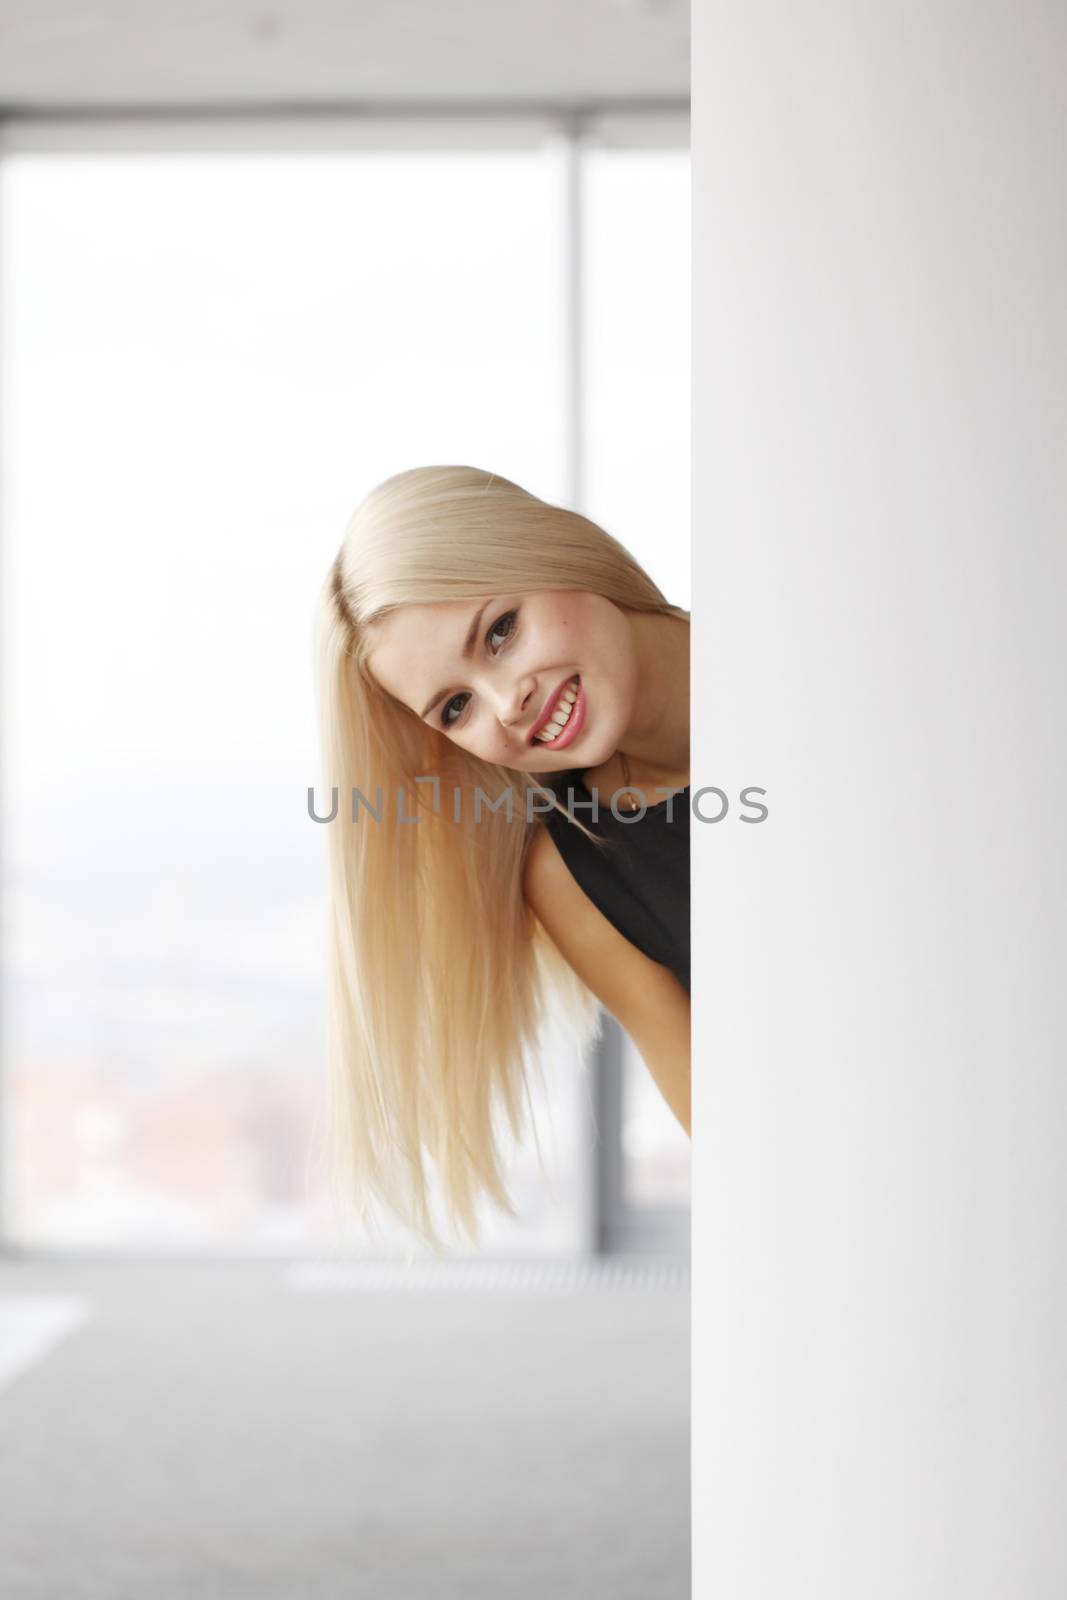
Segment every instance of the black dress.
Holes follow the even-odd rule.
[[[544,780],[565,806],[569,804],[575,817],[599,837],[610,841],[607,850],[592,843],[568,818],[553,810],[541,815],[566,865],[588,898],[627,939],[651,959],[669,968],[690,993],[689,786],[638,816],[620,821],[610,810],[611,790],[600,788],[597,820],[593,820],[590,792],[583,781],[581,769],[571,769]]]

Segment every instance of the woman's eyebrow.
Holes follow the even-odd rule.
[[[471,655],[483,613],[491,605],[493,597],[483,603],[475,615],[468,630],[461,653],[462,659],[468,659]],[[425,718],[448,690],[437,691],[420,714],[420,718]]]

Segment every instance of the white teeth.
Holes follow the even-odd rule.
[[[556,707],[564,707],[562,711],[557,708],[552,717],[534,737],[538,742],[549,742],[557,736],[567,724],[577,697],[577,688],[572,686],[578,682],[575,678],[561,695]]]

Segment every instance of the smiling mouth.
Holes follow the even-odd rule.
[[[580,675],[575,675],[569,682],[557,701],[549,719],[532,737],[531,743],[549,744],[554,742],[569,724],[574,714],[580,682]]]

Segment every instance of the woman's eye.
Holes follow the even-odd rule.
[[[442,709],[441,718],[442,725],[447,729],[454,725],[455,719],[449,719],[448,714],[450,707],[454,705],[457,701],[464,701],[467,696],[460,694],[449,700]]]
[[[512,623],[512,625],[508,630],[507,638],[514,632],[513,621],[517,613],[512,611],[499,618],[490,631],[487,637],[491,640],[493,636],[502,625],[506,623]]]
[[[509,625],[505,634],[504,643],[512,636],[515,630],[515,619],[517,615],[517,610],[513,610],[498,618],[486,636],[487,643],[491,644],[494,636],[507,624]],[[462,693],[451,698],[442,708],[441,717],[442,726],[448,729],[454,726],[463,708],[462,704],[456,717],[450,719],[449,712],[451,707],[455,705],[457,701],[465,703],[470,696]]]

